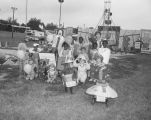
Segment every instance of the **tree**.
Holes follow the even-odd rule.
[[[57,29],[57,25],[56,25],[52,23],[48,23],[46,26],[46,29],[49,30],[53,30]]]
[[[37,30],[41,31],[41,27],[40,29],[39,25],[43,25],[43,24],[40,19],[35,18],[31,18],[27,24],[28,28],[29,27],[33,30]]]
[[[14,19],[14,22],[13,20],[10,16],[7,20],[8,22],[8,24],[19,25],[19,22],[18,24],[17,19]]]
[[[27,25],[23,23],[20,25],[24,27]]]

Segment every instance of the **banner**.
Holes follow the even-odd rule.
[[[39,53],[39,55],[40,59],[44,59],[42,60],[48,59],[49,60],[49,64],[53,63],[53,65],[54,63],[56,67],[56,65],[55,54],[51,53]]]

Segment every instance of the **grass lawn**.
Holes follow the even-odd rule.
[[[111,59],[111,78],[110,84],[118,93],[119,97],[115,100],[110,100],[108,109],[104,104],[98,103],[91,105],[90,101],[90,97],[84,93],[88,87],[92,86],[92,83],[88,83],[84,86],[78,86],[74,88],[74,94],[65,93],[62,85],[59,81],[57,84],[48,84],[41,80],[28,81],[24,80],[22,76],[19,76],[18,69],[17,67],[7,66],[1,66],[0,69],[0,120],[150,120],[151,118],[151,85],[151,56],[145,55],[137,55],[133,56],[124,56],[118,59]]]
[[[2,45],[2,46],[6,46],[5,45],[6,40],[8,44],[8,47],[17,47],[19,42],[22,41],[24,41],[25,37],[25,33],[20,33],[14,32],[14,36],[12,39],[12,32],[0,31],[0,41]],[[34,41],[29,41],[31,42],[27,42],[27,46],[30,47],[32,46],[33,42]]]

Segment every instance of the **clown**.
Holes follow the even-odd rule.
[[[48,75],[47,73],[48,77],[47,83],[48,81],[48,83],[52,83],[55,79],[57,74],[56,68],[54,64],[50,64],[48,70]]]
[[[52,45],[53,48],[57,59],[59,59],[57,58],[61,56],[59,56],[62,49],[62,45],[64,42],[65,41],[63,35],[63,30],[59,29],[57,32],[57,35],[54,36],[54,39]]]
[[[91,69],[90,68],[90,64],[89,64],[84,56],[80,56],[74,61],[73,66],[78,68],[77,82],[77,83],[82,82],[80,83],[85,83],[85,82],[87,78],[87,70]]]

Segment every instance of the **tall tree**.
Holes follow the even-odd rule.
[[[57,29],[57,25],[56,25],[52,23],[48,23],[46,26],[46,29],[49,30],[53,30]]]
[[[41,31],[41,28],[38,26],[43,24],[40,19],[35,18],[31,18],[27,24],[27,26],[31,28],[33,30],[37,30]]]
[[[18,24],[17,19],[14,19],[14,22],[13,20],[10,16],[7,20],[8,22],[8,24],[19,25],[19,22]]]

